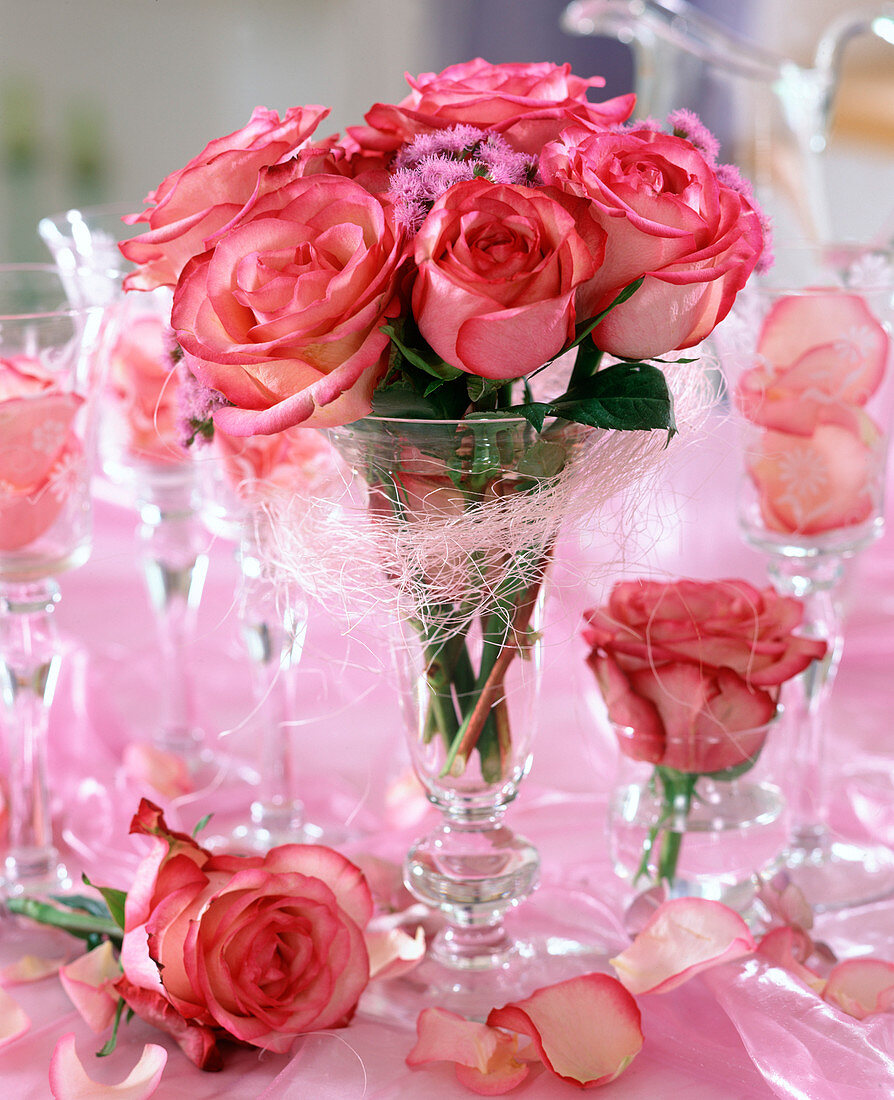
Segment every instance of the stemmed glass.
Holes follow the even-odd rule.
[[[240,438],[216,430],[211,447],[202,450],[200,463],[205,484],[203,516],[209,531],[234,542],[240,573],[236,599],[241,635],[250,663],[254,709],[252,717],[260,731],[258,792],[250,807],[250,820],[239,823],[225,840],[226,846],[262,852],[277,844],[319,841],[324,836],[321,827],[308,821],[300,795],[295,752],[296,727],[300,726],[300,664],[306,636],[309,609],[305,595],[294,585],[286,586],[273,567],[275,534],[264,502],[266,494],[321,487],[334,470],[328,445],[320,433],[295,429],[274,435]]]
[[[58,271],[50,265],[27,264],[0,266],[0,682],[6,729],[9,788],[9,842],[2,885],[7,893],[55,891],[71,884],[53,841],[47,755],[48,717],[58,677],[61,653],[53,614],[60,597],[57,576],[86,562],[91,549],[91,506],[90,485],[99,360],[96,350],[102,331],[102,308],[71,306]]]
[[[743,465],[739,519],[744,541],[768,555],[769,577],[780,592],[798,597],[805,603],[804,633],[827,640],[827,658],[809,667],[784,703],[794,730],[790,792],[791,834],[779,864],[818,910],[866,903],[894,892],[894,853],[882,846],[868,846],[833,837],[829,829],[824,755],[826,706],[842,651],[841,584],[851,559],[882,533],[884,476],[894,388],[891,332],[894,271],[889,253],[855,245],[778,248],[776,266],[753,291],[742,296],[731,319],[714,333],[741,433]]]
[[[192,455],[178,441],[177,381],[169,323],[172,298],[168,289],[124,294],[122,281],[130,266],[118,250],[118,243],[134,231],[120,220],[127,208],[122,206],[75,210],[42,219],[38,229],[63,274],[86,299],[107,302],[115,334],[109,346],[100,447],[103,468],[109,479],[120,487],[139,517],[138,535],[149,600],[155,617],[161,660],[160,717],[152,739],[157,748],[181,755],[196,773],[213,759],[197,719],[191,657],[197,614],[208,566],[207,537],[200,520],[200,485]]]

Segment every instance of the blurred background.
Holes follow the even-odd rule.
[[[402,73],[429,71],[480,55],[492,61],[569,61],[577,74],[606,76],[605,97],[629,90],[656,65],[659,90],[677,104],[699,110],[725,139],[743,123],[732,102],[741,94],[728,80],[730,67],[694,58],[691,36],[669,45],[653,38],[630,50],[631,33],[618,25],[609,33],[570,34],[566,0],[251,0],[0,0],[0,254],[6,260],[46,258],[34,230],[39,217],[71,207],[125,201],[139,208],[145,193],[215,137],[242,127],[257,104],[281,111],[294,104],[324,103],[333,109],[319,132],[327,134],[359,120],[374,101],[399,101],[407,92]],[[884,40],[886,25],[880,22],[874,32],[849,39],[834,107],[830,148],[821,154],[837,234],[894,236],[894,46]],[[815,50],[827,26],[856,12],[886,8],[869,0],[693,0],[691,8],[718,22],[724,52],[745,39],[793,62],[795,75],[811,72]],[[800,91],[777,105],[787,116],[782,125],[797,129]],[[798,203],[807,187],[802,163],[787,172]],[[764,110],[752,86],[745,92],[746,112],[763,119]],[[764,74],[755,81],[772,98],[780,98]],[[662,0],[679,9],[683,0]],[[894,41],[894,17],[887,28]]]

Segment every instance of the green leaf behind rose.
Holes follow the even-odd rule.
[[[545,419],[552,416],[598,428],[618,430],[667,430],[670,439],[676,432],[672,398],[665,378],[660,369],[651,364],[622,362],[610,366],[579,382],[557,399],[549,402],[531,402],[511,407],[506,413],[524,416],[539,433],[542,429]]]

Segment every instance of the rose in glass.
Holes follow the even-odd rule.
[[[202,384],[222,393],[231,405],[218,409],[213,419],[223,430],[236,435],[268,434],[300,423],[323,428],[353,421],[370,412],[372,391],[387,367],[389,340],[380,327],[401,310],[397,294],[403,242],[381,202],[350,179],[325,174],[294,178],[295,166],[287,165],[262,171],[257,196],[217,240],[212,249],[188,263],[175,290],[172,323],[190,369]]]
[[[740,188],[723,182],[712,164],[686,139],[650,129],[593,133],[576,127],[542,150],[539,169],[545,182],[591,201],[586,217],[595,219],[607,235],[605,259],[592,285],[601,309],[608,305],[620,290],[642,276],[645,282],[630,300],[613,309],[592,334],[597,346],[610,354],[634,358],[647,358],[695,345],[705,338],[726,314],[760,258],[765,243],[759,215]]]
[[[413,92],[397,104],[376,104],[365,116],[367,127],[348,127],[348,133],[362,149],[393,151],[418,134],[464,124],[501,133],[518,151],[537,154],[546,142],[554,140],[571,121],[583,121],[602,128],[624,121],[633,109],[635,97],[629,93],[596,105],[586,100],[588,88],[604,86],[604,78],[583,79],[574,75],[567,64],[560,66],[549,63],[492,64],[480,58],[450,66],[438,73],[424,73],[415,78],[407,77]]]
[[[575,228],[575,216],[545,191],[477,179],[457,183],[435,202],[415,239],[417,274],[412,293],[412,310],[422,336],[445,361],[469,373],[491,379],[510,379],[529,373],[546,363],[573,337],[576,316],[575,301],[580,288],[591,279],[604,253],[604,234],[592,223],[577,219],[586,237]]]
[[[274,1052],[286,1052],[300,1033],[346,1025],[370,976],[363,931],[372,914],[372,896],[360,870],[331,849],[310,845],[283,845],[255,858],[211,854],[186,835],[169,831],[159,808],[144,799],[130,829],[153,839],[153,847],[140,866],[126,901],[124,942],[121,955],[124,977],[116,988],[138,1014],[172,1031],[193,1059],[215,1061],[214,1040],[227,1036]]]
[[[140,268],[125,278],[125,288],[132,290],[150,290],[160,286],[174,286],[187,261],[205,250],[205,242],[225,226],[253,195],[261,168],[281,162],[292,154],[328,113],[328,109],[320,106],[290,107],[281,121],[277,112],[258,106],[245,127],[211,142],[185,166],[168,176],[145,200],[151,208],[123,219],[129,224],[148,223],[150,230],[120,244],[122,254]]]
[[[777,595],[771,587],[759,591],[743,580],[655,582],[639,580],[616,584],[606,606],[587,612],[583,637],[592,648],[587,660],[598,681],[612,722],[631,731],[620,741],[622,750],[632,758],[690,773],[708,773],[734,767],[754,757],[762,746],[766,725],[776,713],[780,685],[824,655],[825,642],[794,635],[804,612],[799,600]]]
[[[53,524],[65,501],[67,472],[83,455],[81,442],[73,430],[74,420],[83,399],[74,394],[62,392],[38,359],[16,356],[0,360],[0,551],[16,551],[28,546]]]

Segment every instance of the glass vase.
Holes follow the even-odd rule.
[[[507,811],[531,765],[541,667],[541,620],[545,585],[562,511],[574,491],[567,475],[583,448],[588,429],[562,423],[539,434],[521,420],[417,421],[369,417],[328,434],[365,488],[365,516],[379,571],[387,579],[380,600],[395,625],[393,646],[399,698],[413,767],[440,819],[438,824],[409,849],[404,871],[407,888],[438,915],[440,927],[429,945],[428,960],[413,979],[433,995],[468,992],[471,1001],[450,1000],[459,1011],[467,1010],[478,990],[484,1002],[505,992],[504,978],[537,953],[529,940],[511,933],[504,921],[537,886],[540,859],[534,846],[510,828]]]
[[[751,757],[742,765],[715,772],[688,772],[635,759],[636,730],[616,726],[615,733],[620,749],[617,781],[609,805],[609,847],[615,872],[639,891],[664,882],[671,896],[693,896],[719,901],[745,913],[754,898],[755,876],[774,860],[785,844],[787,824],[785,801],[778,786],[768,776],[762,753],[767,728],[736,733],[737,740],[750,746]],[[711,745],[702,747],[705,760],[711,759]]]

